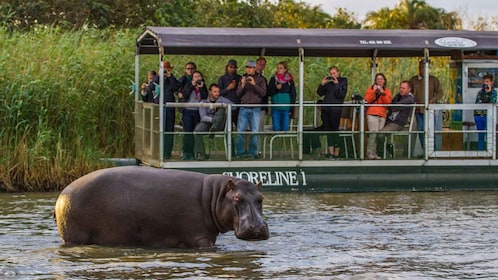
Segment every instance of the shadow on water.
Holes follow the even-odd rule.
[[[57,194],[0,194],[0,278],[29,279],[162,279],[170,278],[191,279],[247,278],[252,279],[414,279],[455,279],[492,278],[498,274],[498,234],[496,230],[498,219],[498,192],[463,192],[421,193],[400,192],[396,193],[351,193],[339,194],[265,193],[264,211],[271,235],[269,240],[258,242],[238,241],[231,231],[219,236],[216,247],[208,250],[157,250],[134,248],[90,246],[63,247],[51,214]]]

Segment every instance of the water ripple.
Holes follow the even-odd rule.
[[[494,279],[498,274],[498,235],[496,228],[498,221],[498,192],[446,192],[442,193],[380,193],[326,194],[265,193],[264,213],[272,233],[269,240],[260,242],[249,242],[236,239],[232,232],[220,235],[215,248],[204,250],[153,250],[137,248],[120,248],[93,246],[62,247],[52,215],[56,194],[0,194],[0,278],[11,277],[15,279],[94,279],[98,278],[115,279],[162,279],[166,278],[195,279],[246,278],[299,279]]]

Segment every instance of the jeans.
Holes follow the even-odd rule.
[[[485,116],[476,115],[475,117],[474,115],[474,119],[477,130],[487,130],[487,117]],[[483,151],[486,150],[485,143],[486,137],[486,133],[484,132],[479,132],[478,135],[478,144],[477,148],[479,151]]]
[[[418,134],[422,147],[426,146],[424,145],[425,133],[423,133],[424,129],[424,114],[422,113],[416,112],[415,114],[417,125],[417,130],[422,132]],[[441,110],[437,110],[434,114],[434,130],[437,131],[441,131],[442,129],[442,112]],[[435,131],[434,140],[434,150],[437,151],[441,151],[442,149],[442,137],[441,133],[436,133]]]
[[[193,132],[196,126],[200,121],[200,117],[199,112],[198,110],[193,110],[185,109],[183,112],[182,120],[183,124],[183,129],[184,133],[183,140],[183,152],[184,154],[193,155],[194,143],[194,139]]]
[[[274,108],[273,109],[271,113],[272,117],[272,121],[273,131],[287,131],[289,130],[289,126],[290,120],[289,110],[281,110]]]
[[[260,113],[261,109],[257,107],[240,107],[239,112],[237,124],[236,150],[236,156],[242,156],[245,152],[245,134],[248,124],[251,131],[248,154],[255,157],[258,155],[258,135],[260,123]]]

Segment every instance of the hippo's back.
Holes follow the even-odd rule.
[[[158,236],[172,234],[176,236],[183,234],[182,229],[175,227],[175,223],[187,218],[186,214],[202,217],[204,210],[202,200],[202,191],[205,174],[176,170],[167,170],[147,167],[130,166],[110,168],[96,171],[88,174],[74,181],[63,190],[57,200],[55,208],[55,216],[59,232],[66,244],[139,245],[153,245],[175,247],[177,240],[172,240],[173,244],[164,244],[165,240],[157,240]]]

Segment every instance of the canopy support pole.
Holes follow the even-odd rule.
[[[299,48],[299,94],[298,127],[297,131],[298,133],[298,151],[299,151],[298,155],[298,159],[301,160],[303,159],[303,118],[304,114],[303,110],[304,96],[304,50],[303,48]]]
[[[163,61],[164,55],[163,50],[160,46],[159,55],[159,82],[160,86],[159,101],[159,123],[160,121],[159,128],[160,133],[159,136],[159,150],[160,154],[159,156],[161,164],[164,160],[164,125],[165,121],[164,116],[165,107],[164,102],[164,74]]]
[[[424,112],[423,110],[424,116],[424,156],[425,160],[428,160],[428,153],[429,149],[428,145],[429,129],[429,112],[428,108],[429,100],[429,65],[430,61],[429,54],[429,50],[428,48],[424,48],[424,69],[425,67],[424,76]]]
[[[371,78],[372,84],[375,83],[375,77],[377,73],[377,66],[378,66],[376,62],[377,55],[378,53],[378,49],[374,49],[372,57],[370,62],[371,74]]]

